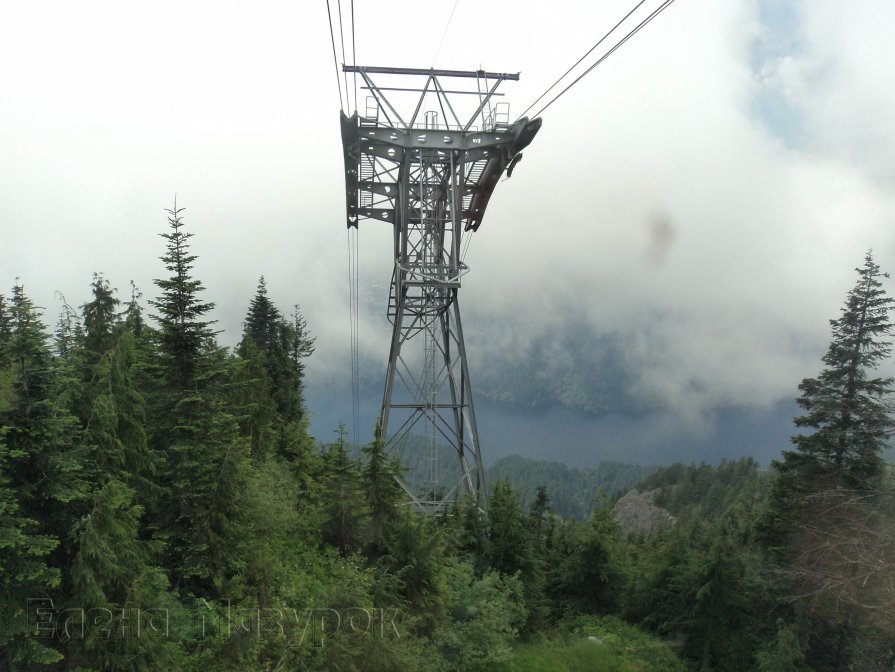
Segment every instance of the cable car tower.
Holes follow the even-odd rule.
[[[518,80],[519,74],[345,65],[342,70],[360,77],[368,94],[363,114],[341,115],[341,129],[344,152],[348,227],[357,227],[361,219],[375,220],[393,226],[394,263],[387,314],[393,329],[379,424],[388,452],[400,456],[404,465],[415,467],[399,481],[419,510],[440,512],[463,490],[481,499],[485,493],[484,474],[458,300],[461,279],[468,270],[462,259],[462,241],[478,229],[494,189],[504,172],[509,174],[541,126],[541,119],[510,121],[508,103],[497,102],[499,85],[508,80]]]

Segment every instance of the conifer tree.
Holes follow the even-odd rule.
[[[849,291],[840,317],[831,321],[833,339],[823,359],[825,367],[816,378],[805,378],[798,387],[802,394],[797,401],[806,412],[794,419],[796,426],[814,431],[792,437],[797,450],[783,452],[783,460],[773,465],[777,475],[771,494],[771,516],[777,519],[776,526],[786,528],[786,518],[797,510],[807,494],[839,487],[866,491],[874,489],[883,471],[882,451],[894,424],[889,414],[889,399],[895,383],[891,377],[876,375],[877,367],[891,356],[891,346],[887,338],[893,330],[889,315],[895,303],[884,291],[880,279],[885,276],[868,251],[863,267],[857,268],[858,279],[853,289]]]
[[[537,487],[535,499],[532,503],[529,510],[529,519],[533,542],[535,550],[540,553],[544,551],[548,544],[550,534],[552,531],[552,520],[553,512],[550,503],[550,498],[546,487],[542,485]]]
[[[798,402],[805,412],[795,419],[796,426],[811,431],[792,437],[796,450],[784,451],[782,461],[772,463],[775,474],[766,514],[759,525],[762,539],[776,561],[781,591],[803,616],[795,624],[797,637],[808,645],[805,658],[812,669],[841,669],[856,652],[866,648],[865,634],[856,624],[867,618],[873,605],[880,601],[881,575],[891,576],[890,564],[881,561],[880,541],[889,535],[880,533],[891,528],[891,517],[884,513],[886,499],[882,453],[893,428],[890,398],[895,385],[892,377],[879,375],[878,367],[891,356],[891,313],[895,304],[882,287],[883,274],[868,251],[856,283],[848,293],[839,318],[831,320],[832,340],[823,360],[825,367],[817,377],[801,381]],[[871,561],[866,550],[874,548]]]
[[[306,323],[297,305],[290,321],[286,320],[269,298],[265,278],[261,276],[254,296],[250,303],[244,324],[243,343],[251,341],[259,354],[266,370],[270,388],[270,394],[274,401],[283,424],[301,420],[303,413],[303,391],[304,359],[312,354],[315,340],[309,336]]]
[[[344,425],[340,424],[337,431],[339,439],[329,446],[325,460],[326,478],[325,495],[326,518],[325,531],[325,540],[346,557],[361,548],[362,524],[365,512],[360,483],[358,465],[348,454],[345,440],[346,432]]]
[[[45,598],[54,592],[60,581],[59,569],[47,565],[47,556],[58,546],[59,540],[53,536],[39,533],[36,521],[23,515],[17,492],[12,486],[13,480],[10,473],[10,454],[0,429],[0,653],[0,668],[12,670],[25,666],[51,663],[60,659],[62,654],[46,645],[48,640],[35,637],[36,613],[28,613],[28,599]]]
[[[10,337],[12,328],[11,317],[5,295],[0,292],[0,344],[5,343]]]
[[[83,457],[75,419],[60,402],[60,380],[54,359],[47,343],[48,338],[38,312],[20,284],[13,288],[10,310],[11,332],[2,350],[0,365],[8,370],[11,377],[8,405],[0,411],[0,424],[4,429],[9,452],[11,485],[19,493],[23,514],[38,521],[41,533],[62,537],[66,533],[72,512],[67,510],[72,503],[83,500],[86,490],[82,477]]]
[[[106,279],[100,274],[94,274],[93,281],[91,287],[93,299],[82,306],[82,310],[84,330],[84,344],[85,354],[90,364],[95,364],[105,354],[113,348],[116,336],[116,328],[119,321],[117,309],[120,303]]]
[[[226,359],[217,347],[207,314],[214,305],[199,298],[204,285],[191,274],[196,257],[189,252],[190,233],[185,232],[181,209],[176,205],[168,211],[169,232],[161,235],[167,242],[167,251],[162,259],[171,276],[155,281],[161,292],[158,298],[150,302],[157,312],[158,332],[158,379],[151,446],[165,457],[165,468],[162,475],[163,496],[159,506],[158,521],[167,540],[168,565],[173,568],[175,583],[181,589],[202,593],[225,580],[238,560],[228,554],[228,544],[241,530],[241,498],[245,491],[249,465],[248,443],[240,437],[236,419],[224,406],[225,396],[216,384],[226,371]]]
[[[190,253],[189,239],[194,235],[185,231],[182,213],[185,208],[178,208],[175,201],[174,207],[167,210],[169,231],[160,235],[166,240],[166,253],[161,258],[170,274],[168,278],[158,279],[154,281],[161,291],[159,298],[150,301],[150,305],[157,311],[159,349],[162,360],[162,371],[166,387],[180,397],[196,389],[210,372],[208,352],[213,346],[214,334],[211,326],[214,322],[207,319],[206,314],[214,307],[214,303],[201,301],[200,295],[204,288],[202,282],[191,275],[197,256]]]
[[[374,441],[362,449],[368,458],[364,471],[364,486],[368,511],[368,556],[377,557],[387,552],[389,541],[400,515],[399,505],[404,498],[402,489],[397,480],[400,466],[386,454],[381,430],[377,425]]]
[[[10,668],[14,669],[20,663],[45,663],[58,658],[57,654],[36,640],[24,641],[33,626],[23,612],[28,597],[58,597],[55,590],[61,579],[60,569],[68,565],[71,549],[63,544],[74,521],[83,509],[87,488],[83,478],[83,454],[80,447],[76,421],[62,401],[60,372],[48,344],[48,336],[39,314],[21,285],[15,285],[6,315],[8,330],[0,342],[0,383],[4,388],[0,394],[0,541],[0,579],[5,587],[0,592],[2,608],[0,641]]]
[[[251,442],[252,463],[257,467],[272,453],[272,448],[275,442],[276,405],[270,394],[270,383],[264,363],[264,355],[258,351],[254,341],[250,338],[243,338],[236,349],[237,356],[234,361],[230,377],[232,390],[230,394],[231,409],[237,414],[242,434]]]
[[[523,524],[523,518],[518,497],[507,481],[500,481],[495,485],[493,493],[488,501],[488,528],[487,555],[491,568],[508,575],[521,571],[524,577],[528,577],[533,570],[533,559],[530,539]]]
[[[57,323],[54,334],[55,338],[55,349],[62,362],[74,366],[82,348],[84,335],[83,327],[77,314],[73,307],[69,305],[62,293],[56,293],[62,300],[63,308]]]

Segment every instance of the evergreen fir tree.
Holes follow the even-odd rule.
[[[73,307],[69,305],[62,293],[56,293],[62,300],[63,307],[54,333],[55,339],[54,343],[56,352],[63,362],[74,365],[82,347],[84,334],[83,327],[77,314]]]
[[[0,344],[7,342],[11,334],[12,328],[12,318],[7,303],[5,295],[0,292]]]
[[[794,419],[796,426],[814,431],[792,437],[797,450],[783,452],[783,460],[772,464],[777,476],[772,487],[768,517],[762,522],[762,534],[771,546],[778,546],[800,516],[807,497],[838,488],[867,491],[875,489],[883,472],[882,450],[893,427],[888,400],[893,390],[893,378],[875,375],[877,367],[890,356],[891,348],[887,339],[892,330],[889,314],[895,303],[883,290],[880,278],[886,277],[868,252],[863,267],[857,268],[858,280],[854,288],[849,291],[840,318],[831,321],[833,339],[823,359],[825,367],[818,377],[804,379],[798,387],[802,393],[797,401],[806,413]]]
[[[226,371],[227,359],[217,347],[207,314],[214,305],[199,298],[204,285],[190,274],[197,256],[189,252],[188,240],[193,235],[185,232],[180,208],[175,205],[168,213],[169,232],[162,235],[167,242],[167,252],[162,258],[171,277],[155,281],[162,293],[150,304],[156,309],[158,348],[157,384],[150,446],[164,456],[165,466],[162,475],[163,490],[157,518],[166,541],[167,565],[172,568],[177,588],[201,594],[227,580],[239,560],[228,555],[228,545],[241,531],[242,521],[240,503],[245,491],[249,465],[248,443],[240,437],[236,418],[225,409],[226,396],[218,383]]]
[[[91,286],[93,299],[82,306],[82,310],[84,330],[84,344],[85,354],[90,364],[95,364],[99,359],[113,348],[116,336],[116,328],[119,321],[117,309],[120,303],[106,279],[100,274],[95,274]]]
[[[255,295],[250,303],[244,326],[244,335],[251,339],[259,351],[268,353],[276,346],[278,337],[277,329],[278,323],[283,319],[279,311],[268,298],[266,283],[263,274],[259,279]]]
[[[35,613],[28,613],[29,599],[45,598],[54,593],[60,582],[59,569],[48,565],[47,556],[58,546],[59,540],[53,536],[39,533],[37,521],[24,516],[10,472],[10,454],[0,429],[0,668],[11,670],[52,663],[60,659],[62,654],[48,646],[49,640],[36,636],[37,617]]]
[[[251,442],[252,463],[257,467],[271,454],[275,441],[275,426],[277,422],[276,405],[270,394],[270,383],[264,363],[264,355],[258,351],[254,341],[250,338],[243,338],[237,347],[231,375],[230,407],[237,416],[242,434]]]
[[[0,639],[11,670],[19,663],[45,663],[57,659],[58,655],[37,640],[25,641],[33,626],[23,612],[28,597],[51,597],[60,602],[56,589],[61,579],[60,569],[68,566],[72,549],[63,544],[74,521],[83,510],[87,493],[77,423],[62,400],[60,371],[48,345],[48,336],[39,314],[21,285],[15,285],[7,314],[9,331],[0,344],[0,380],[5,388],[0,396],[0,494],[0,565],[4,590],[0,591],[0,601],[4,602]],[[6,599],[18,601],[13,606]]]
[[[872,488],[883,471],[882,451],[893,426],[886,401],[893,390],[893,378],[874,376],[877,367],[891,356],[891,344],[886,339],[893,331],[889,316],[895,303],[883,290],[880,278],[885,276],[868,252],[863,267],[856,269],[859,277],[855,287],[849,292],[840,318],[831,321],[833,339],[823,360],[826,366],[818,377],[803,380],[799,387],[802,393],[797,402],[807,412],[795,419],[795,425],[815,431],[793,437],[796,451],[785,451],[783,462],[774,464],[782,480],[798,490],[822,482],[860,489]]]
[[[368,511],[368,556],[375,558],[386,553],[389,545],[389,539],[400,516],[399,506],[404,498],[403,490],[396,479],[399,473],[400,466],[385,453],[385,445],[380,429],[377,425],[374,441],[362,449],[368,458],[364,471],[364,486]]]
[[[340,424],[337,430],[339,437],[338,441],[329,446],[325,460],[326,477],[325,498],[326,523],[324,535],[325,541],[337,549],[344,556],[348,556],[361,548],[361,528],[365,512],[357,463],[348,456],[345,440],[345,426]]]
[[[527,579],[533,570],[533,558],[530,538],[523,524],[523,518],[518,497],[507,481],[500,481],[495,486],[492,494],[489,498],[487,510],[488,516],[487,556],[491,568],[511,576],[520,570]]]
[[[865,551],[879,544],[873,537],[890,525],[877,508],[884,496],[884,465],[881,453],[894,426],[889,411],[895,379],[877,374],[878,367],[891,356],[891,314],[895,301],[886,295],[880,279],[886,278],[868,251],[856,283],[848,293],[839,318],[831,321],[832,340],[823,360],[825,367],[817,377],[802,380],[798,402],[806,413],[794,419],[796,426],[814,431],[792,437],[796,450],[784,451],[782,461],[772,463],[775,474],[766,514],[759,525],[763,543],[771,549],[781,579],[778,588],[803,616],[793,627],[800,641],[807,643],[806,661],[812,669],[842,669],[865,645],[860,628],[853,625],[866,617],[867,605],[879,601],[880,562],[867,563]]]
[[[184,208],[178,208],[175,201],[174,207],[167,210],[170,231],[161,235],[167,242],[167,253],[161,257],[171,277],[154,281],[162,292],[157,299],[150,301],[150,305],[157,311],[159,349],[162,360],[162,370],[166,387],[179,397],[197,389],[210,372],[207,365],[211,361],[206,355],[213,346],[214,336],[211,326],[214,322],[207,319],[206,315],[215,305],[211,302],[202,302],[200,295],[204,288],[200,280],[190,275],[197,256],[190,253],[189,239],[194,235],[185,231],[182,215]]]
[[[18,285],[13,288],[10,310],[12,330],[2,350],[0,367],[6,368],[11,376],[10,401],[0,413],[0,427],[4,428],[9,453],[12,487],[18,492],[24,515],[38,521],[41,532],[61,538],[67,532],[72,511],[68,510],[71,503],[83,500],[86,490],[82,477],[84,456],[80,446],[76,420],[60,402],[60,382],[59,373],[47,342],[48,338],[38,312],[22,287]]]

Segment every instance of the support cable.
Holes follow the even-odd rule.
[[[337,82],[337,86],[340,105],[340,109],[344,110],[343,103],[343,99],[339,74],[338,62],[334,37],[334,34],[330,4],[329,0],[326,0],[327,12],[332,45],[333,59]]]
[[[355,23],[354,0],[351,0],[351,27],[352,61],[352,65],[357,66],[356,51],[356,34]],[[355,69],[353,73],[354,103],[354,110],[356,113],[358,109],[357,102],[357,73]]]
[[[673,0],[666,0],[656,9],[605,54],[593,64],[534,115],[535,119],[539,116],[557,100],[597,66],[604,61],[613,53],[669,6],[675,1]]]
[[[532,103],[519,116],[520,119],[530,110],[567,76],[623,23],[635,12],[643,5],[646,0],[640,0],[640,2],[632,9],[611,29],[577,61],[551,85]]]
[[[455,0],[453,7],[447,22],[444,29],[443,33],[434,57],[433,58],[431,67],[434,69],[435,63],[439,55],[452,20],[456,9],[459,2],[459,0]]]
[[[341,5],[341,0],[336,0],[338,8],[341,47],[343,64],[346,63],[345,48],[345,43]],[[347,73],[345,73],[343,67],[343,75],[345,87],[346,108],[350,110],[350,99],[348,90]]]
[[[359,320],[358,303],[357,256],[357,229],[348,227],[348,257],[349,261],[348,270],[349,300],[350,344],[351,385],[352,403],[352,430],[355,446],[359,445],[359,366],[358,343]]]
[[[359,228],[356,228],[354,234],[355,245],[354,254],[354,272],[355,316],[355,388],[354,393],[355,403],[354,402],[355,445],[360,445],[359,437],[360,431],[360,388],[359,351]]]

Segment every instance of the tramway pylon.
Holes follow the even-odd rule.
[[[510,124],[508,103],[497,102],[499,85],[508,80],[518,80],[519,75],[493,72],[347,66],[342,70],[359,76],[368,95],[363,113],[340,114],[345,164],[348,227],[356,227],[362,218],[391,224],[394,236],[394,264],[387,315],[393,329],[379,424],[389,452],[398,454],[411,470],[399,480],[419,510],[439,512],[463,490],[482,498],[485,492],[484,473],[458,301],[461,278],[468,270],[461,256],[463,238],[478,230],[491,195],[502,175],[512,169],[541,126],[541,120],[523,118]],[[443,460],[446,448],[451,461]]]

